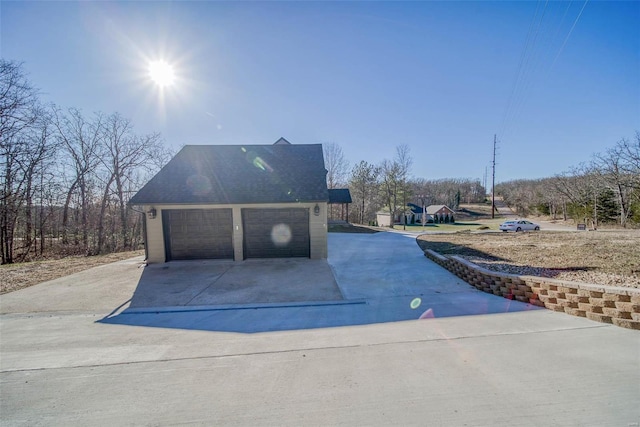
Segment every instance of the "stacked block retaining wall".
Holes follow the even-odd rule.
[[[609,287],[534,276],[524,276],[497,272],[485,269],[457,256],[443,256],[431,250],[425,250],[425,256],[453,273],[474,287],[485,292],[552,310],[632,329],[640,330],[640,289],[621,287]]]

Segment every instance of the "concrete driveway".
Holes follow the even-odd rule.
[[[412,234],[382,232],[373,234],[349,234],[333,233],[329,234],[330,256],[328,260],[266,260],[235,263],[215,261],[175,262],[145,267],[128,306],[102,319],[103,323],[250,333],[271,331],[359,325],[416,319],[539,310],[533,306],[500,298],[479,291],[423,256]]]
[[[440,317],[535,310],[532,306],[482,293],[423,256],[412,235],[395,232],[383,232],[372,234],[351,234],[333,233],[329,235],[330,255],[328,260],[291,259],[251,260],[240,263],[218,260],[196,261],[181,261],[145,266],[140,257],[99,267],[2,296],[0,309],[3,313],[52,312],[82,310],[108,313],[103,322],[136,325],[244,332],[251,332],[365,324],[416,319],[422,316]]]
[[[208,260],[204,261],[174,261],[164,264],[153,264],[145,267],[131,300],[130,308],[150,307],[203,306],[214,306],[236,304],[283,303],[314,301],[341,301],[343,297],[326,260],[292,259],[273,259],[271,260],[249,260],[242,262]]]
[[[453,300],[460,297],[476,299],[465,306],[481,307],[487,305],[487,301],[500,302],[498,311],[507,311],[508,301],[488,297],[439,266],[425,258],[415,241],[415,236],[399,233],[384,233],[354,234],[330,233],[329,238],[331,248],[329,260],[290,259],[250,260],[240,263],[213,260],[201,261],[180,261],[146,266],[140,276],[130,304],[131,309],[143,308],[173,311],[178,307],[203,309],[236,304],[254,307],[267,304],[316,306],[335,305],[326,303],[351,302],[393,306],[398,298],[406,309],[416,297],[429,306],[448,304],[449,310],[438,310],[443,315],[471,314]],[[409,312],[414,318],[426,309],[421,303]],[[520,309],[534,309],[524,304],[510,304]],[[406,320],[406,316],[399,314],[398,320]],[[458,309],[451,310],[453,301]]]
[[[146,267],[140,278],[130,303],[104,317],[100,322],[109,324],[249,333],[359,325],[418,319],[540,310],[533,306],[497,297],[479,291],[423,256],[412,235],[382,232],[374,234],[349,234],[333,233],[329,234],[330,256],[328,261],[302,260],[269,260],[236,264],[216,261],[171,263]]]
[[[482,425],[505,426],[570,425],[637,425],[640,421],[640,335],[634,331],[545,310],[538,310],[474,290],[423,257],[413,238],[395,232],[370,235],[329,235],[330,263],[345,300],[236,305],[127,308],[144,270],[137,259],[98,268],[0,297],[0,425],[302,425]]]
[[[0,313],[30,312],[89,311],[119,311],[126,309],[175,310],[179,308],[191,309],[213,306],[261,304],[283,304],[297,302],[342,301],[343,297],[326,260],[293,259],[249,260],[241,263],[219,260],[179,261],[145,266],[142,257],[105,265],[47,282],[2,296]]]

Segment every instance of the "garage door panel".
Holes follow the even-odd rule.
[[[232,215],[231,209],[186,209],[182,210],[166,210],[168,258],[173,260],[188,259],[224,259],[233,258]],[[163,220],[165,217],[163,212]]]
[[[242,209],[244,244],[244,258],[297,257],[310,257],[309,210],[301,208],[290,208],[286,209]]]

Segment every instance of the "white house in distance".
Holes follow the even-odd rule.
[[[445,205],[431,205],[426,207],[426,223],[434,223],[455,222],[454,211]],[[405,214],[406,218],[406,224],[421,224],[423,216],[423,208],[412,203],[407,204],[412,212]],[[380,211],[376,214],[378,226],[385,227],[390,226],[390,212]],[[394,218],[394,224],[402,224],[402,213]]]

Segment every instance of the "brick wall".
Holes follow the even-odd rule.
[[[627,328],[640,330],[640,289],[620,287],[611,287],[566,281],[534,276],[523,276],[496,272],[485,269],[457,256],[444,256],[430,250],[425,250],[425,256],[450,271],[476,288],[485,292],[561,312]]]

